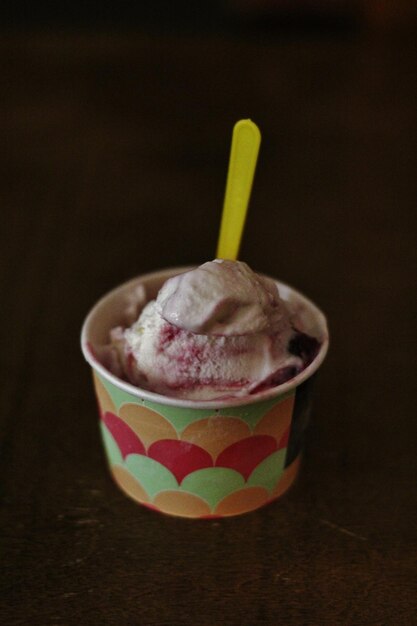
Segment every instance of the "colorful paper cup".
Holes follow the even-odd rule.
[[[108,341],[110,328],[126,323],[125,316],[130,294],[141,284],[145,289],[147,300],[154,298],[165,279],[191,268],[177,268],[148,274],[128,282],[109,293],[96,304],[84,322],[81,339],[83,354],[91,366],[99,408],[101,433],[110,470],[118,486],[134,500],[152,509],[171,515],[194,518],[225,517],[249,512],[275,500],[291,486],[297,474],[310,409],[312,381],[328,350],[328,335],[325,317],[313,303],[287,285],[277,282],[282,298],[290,303],[304,330],[318,339],[322,345],[313,362],[301,373],[286,383],[253,396],[225,401],[193,401],[171,398],[140,389],[118,378],[105,368],[96,355]]]

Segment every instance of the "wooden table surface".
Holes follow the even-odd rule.
[[[0,37],[0,88],[1,308],[0,474],[1,490],[1,625],[202,625],[410,625],[416,623],[416,451],[417,427],[414,390],[415,220],[417,150],[415,37],[365,33],[346,37],[224,33],[196,35],[118,34],[11,34]],[[253,267],[298,287],[327,311],[331,333],[331,348],[318,380],[312,421],[302,471],[295,487],[281,500],[252,514],[223,520],[192,521],[161,516],[137,505],[122,494],[109,477],[100,441],[90,373],[79,350],[79,331],[86,312],[103,293],[128,278],[156,268],[203,262],[214,257],[232,126],[241,117],[252,117],[263,130],[263,143],[241,257]]]

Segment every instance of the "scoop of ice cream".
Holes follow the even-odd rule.
[[[112,334],[113,345],[116,349],[126,378],[134,384],[161,394],[190,399],[207,400],[246,395],[281,383],[295,375],[305,367],[306,362],[299,350],[295,349],[297,332],[292,326],[290,313],[279,295],[276,283],[271,279],[258,275],[243,262],[214,260],[190,271],[171,278],[162,287],[155,301],[150,301],[130,328],[114,330]]]
[[[270,332],[278,330],[285,315],[285,308],[279,296],[276,284],[271,279],[258,275],[250,269],[246,263],[226,260],[215,260],[206,263],[192,271],[173,277],[166,282],[159,293],[156,302],[156,310],[166,321],[180,328],[197,334],[231,336]]]

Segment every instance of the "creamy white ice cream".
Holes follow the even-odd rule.
[[[306,366],[301,350],[291,349],[300,333],[292,327],[290,313],[281,299],[275,282],[252,271],[244,262],[215,260],[190,271],[171,278],[164,284],[155,300],[148,303],[132,326],[124,330],[116,329],[112,334],[113,345],[117,350],[123,371],[128,380],[136,385],[158,393],[182,398],[204,400],[243,396],[281,383],[295,375]]]

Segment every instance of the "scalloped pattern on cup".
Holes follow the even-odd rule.
[[[294,406],[294,395],[274,399],[276,404],[248,405],[233,408],[228,415],[213,411],[195,409],[195,416],[188,411],[182,420],[178,407],[173,414],[172,407],[149,405],[133,396],[126,402],[121,403],[112,398],[111,385],[103,383],[98,375],[94,375],[96,392],[100,410],[102,435],[109,465],[116,483],[134,500],[167,514],[188,517],[218,517],[236,515],[254,510],[278,497],[291,485],[296,475],[298,466],[295,462],[285,469],[285,459]]]

